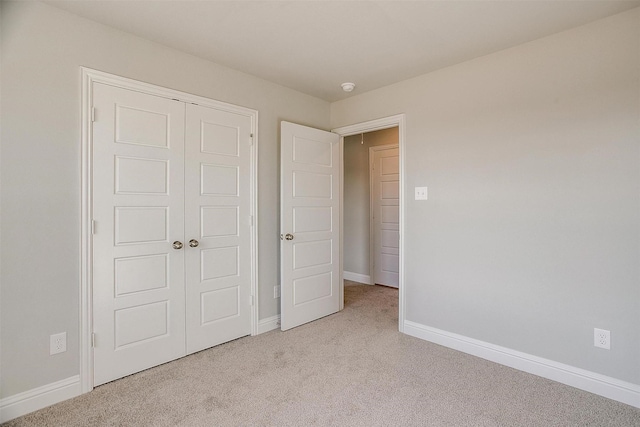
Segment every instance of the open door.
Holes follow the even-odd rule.
[[[286,330],[334,313],[340,310],[340,202],[341,198],[340,171],[339,135],[333,133],[282,121],[281,129],[281,329]]]

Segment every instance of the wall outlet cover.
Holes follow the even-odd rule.
[[[428,198],[428,188],[426,187],[415,187],[415,200],[427,200]]]
[[[610,331],[596,328],[594,328],[594,346],[600,348],[606,349],[610,349]]]
[[[67,346],[66,342],[67,336],[66,332],[61,333],[50,335],[50,355],[52,355],[64,352],[67,350]]]

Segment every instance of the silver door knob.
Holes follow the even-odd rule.
[[[197,247],[199,244],[199,242],[197,240],[193,239],[192,238],[189,242],[189,246],[193,248]]]
[[[293,240],[294,238],[294,236],[292,234],[288,233],[285,235],[285,239],[288,240]]]
[[[172,245],[173,248],[177,250],[182,249],[183,247],[183,243],[179,241],[174,241]]]

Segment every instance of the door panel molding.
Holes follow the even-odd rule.
[[[92,285],[93,244],[92,239],[94,229],[92,199],[93,148],[92,131],[94,118],[93,101],[93,91],[94,83],[99,83],[146,94],[175,100],[237,114],[250,118],[252,137],[250,155],[250,215],[252,219],[250,253],[251,251],[251,294],[253,303],[251,311],[251,335],[258,334],[258,291],[257,287],[258,261],[258,225],[256,220],[258,216],[257,191],[258,131],[258,111],[175,90],[154,85],[80,66],[82,84],[81,99],[81,202],[80,249],[81,256],[79,300],[80,305],[79,370],[80,391],[85,394],[94,388],[92,334],[93,328]],[[230,147],[219,147],[225,150],[225,154],[233,154]]]

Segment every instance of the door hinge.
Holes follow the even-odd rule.
[[[254,138],[254,134],[252,133],[251,132],[250,137],[249,145],[253,145]]]
[[[96,347],[96,335],[97,334],[93,333],[91,335],[91,347],[94,348]]]
[[[96,234],[96,222],[97,221],[93,220],[91,222],[91,234],[94,235]]]
[[[251,295],[250,298],[250,306],[254,306],[255,304],[255,300],[254,295]]]
[[[91,110],[91,122],[95,122],[96,120],[96,111],[95,107],[92,107]]]

